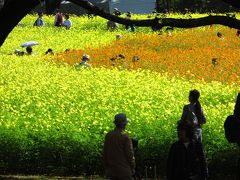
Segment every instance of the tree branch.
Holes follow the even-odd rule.
[[[224,2],[232,6],[233,7],[240,9],[240,1],[238,0],[221,0]]]
[[[106,19],[122,24],[129,25],[133,25],[141,27],[151,27],[154,29],[160,29],[166,26],[169,26],[179,28],[192,28],[196,27],[209,25],[214,24],[219,24],[225,26],[227,26],[231,28],[240,29],[240,20],[231,17],[225,16],[210,16],[199,18],[182,19],[170,18],[159,18],[157,17],[153,19],[137,20],[131,20],[113,15],[105,12],[101,9],[86,0],[68,0],[70,1],[94,14]],[[38,0],[7,0],[4,6],[0,12],[0,21],[2,25],[0,27],[0,46],[3,44],[8,35],[12,30],[24,16],[28,13],[36,6],[41,2]],[[231,3],[233,5],[237,5],[233,7],[240,7],[240,3],[235,0],[222,0]],[[13,13],[9,13],[12,9],[17,10]]]
[[[167,18],[162,18],[164,19],[158,18],[143,20],[131,20],[123,18],[107,13],[95,6],[91,3],[85,0],[69,0],[72,2],[78,5],[94,14],[109,20],[112,21],[122,24],[130,25],[132,24],[136,26],[147,27],[154,27],[158,29],[165,26],[170,26],[180,28],[192,28],[196,27],[209,25],[214,24],[219,24],[225,26],[227,26],[233,28],[240,29],[240,20],[231,17],[223,16],[213,16],[211,15],[206,17],[198,18],[185,19]]]

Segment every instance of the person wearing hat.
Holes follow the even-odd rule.
[[[132,141],[131,139],[124,131],[129,120],[127,119],[126,114],[122,113],[120,113],[115,115],[114,123],[115,125],[115,129],[106,134],[105,139],[103,153],[103,160],[107,178],[109,178],[112,180],[131,180],[134,173],[135,165],[135,160]]]
[[[84,67],[90,67],[90,65],[88,63],[89,59],[90,61],[90,56],[88,54],[84,54],[82,57],[82,61],[81,61],[80,65]]]

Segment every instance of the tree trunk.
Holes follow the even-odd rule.
[[[55,10],[60,8],[61,2],[61,0],[45,0],[46,4],[46,13],[49,14],[54,14]]]

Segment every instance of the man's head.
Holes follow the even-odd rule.
[[[82,58],[83,61],[89,61],[90,60],[90,56],[88,54],[84,54]]]
[[[118,113],[120,114],[116,114],[114,120],[114,124],[117,126],[115,127],[125,128],[126,125],[129,121],[126,116],[126,114],[122,113]]]

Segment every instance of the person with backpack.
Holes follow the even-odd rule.
[[[202,143],[194,140],[194,127],[189,122],[185,121],[180,121],[177,125],[177,129],[178,141],[174,142],[171,146],[168,154],[167,163],[167,170],[166,174],[167,176],[167,180],[206,180],[208,177],[208,169]]]
[[[63,15],[58,8],[57,10],[56,8],[56,13],[54,22],[54,26],[59,27],[61,27],[63,24]]]
[[[202,127],[206,122],[206,118],[204,114],[203,110],[199,101],[200,93],[198,90],[194,89],[189,92],[189,100],[190,104],[185,105],[183,109],[183,111],[180,122],[181,121],[185,122],[186,121],[192,124],[194,128],[195,141],[196,140],[202,142]]]
[[[228,142],[231,143],[237,143],[240,148],[240,93],[239,91],[237,98],[233,114],[228,116],[227,117],[224,123],[224,130],[225,136]]]
[[[237,98],[236,103],[235,105],[233,114],[228,116],[227,117],[224,123],[224,131],[225,137],[229,143],[233,143],[238,145],[239,149],[240,147],[240,92],[239,92]],[[240,164],[240,157],[238,157],[237,164],[236,178],[235,179],[239,180],[240,178],[240,174],[239,170]],[[236,158],[235,156],[234,158]]]
[[[38,17],[36,21],[34,22],[34,26],[41,27],[45,25],[43,18],[42,19],[43,13],[42,12],[38,12]]]

